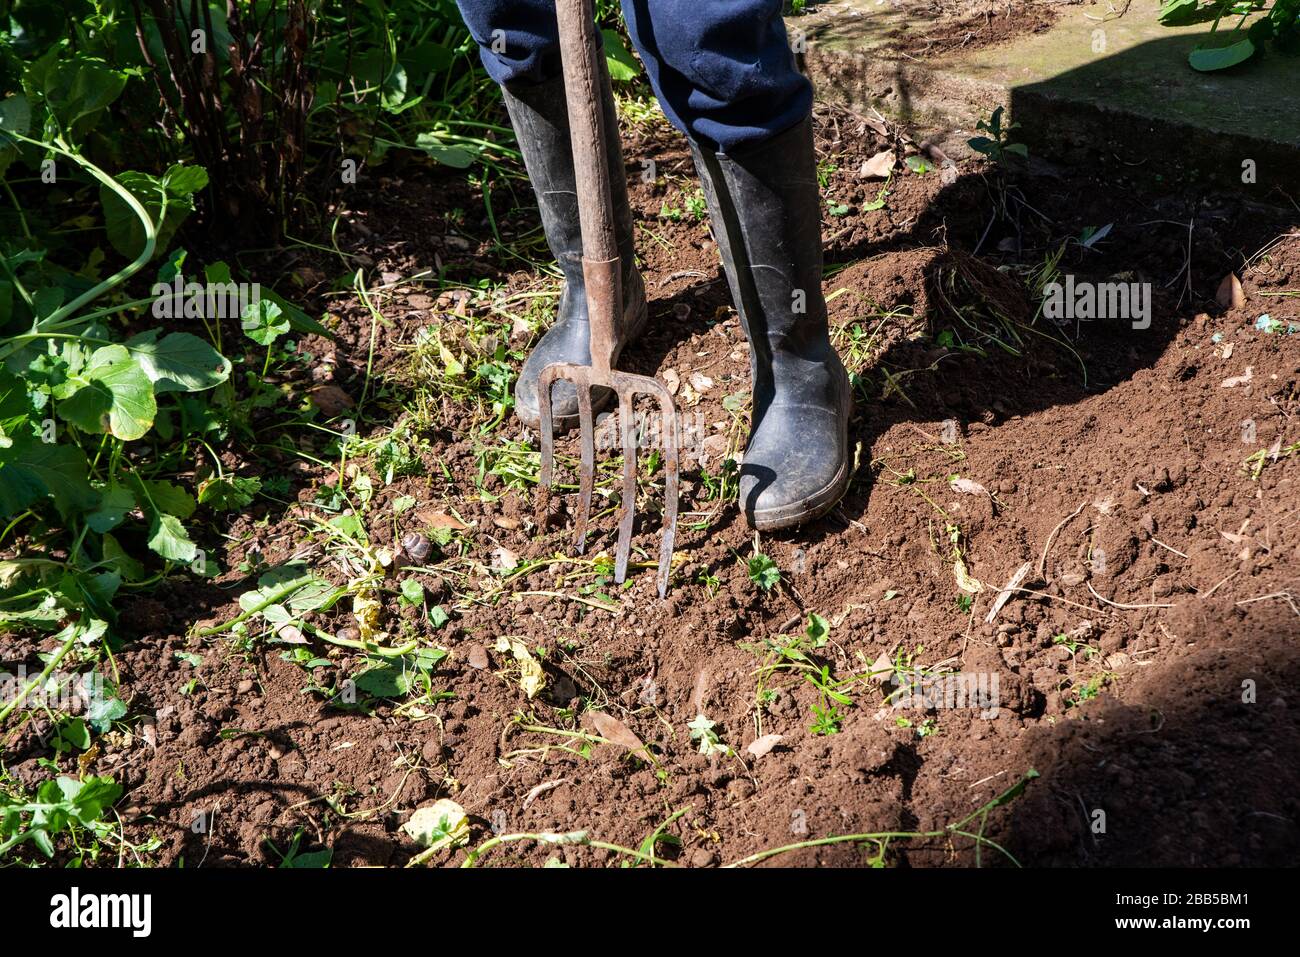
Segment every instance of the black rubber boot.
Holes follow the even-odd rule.
[[[565,278],[555,321],[534,347],[524,364],[514,391],[516,415],[529,427],[539,429],[538,375],[545,366],[553,362],[590,363],[587,311],[581,259],[582,247],[564,84],[561,77],[541,84],[510,84],[503,87],[503,95],[538,203],[545,236]],[[633,227],[613,96],[606,76],[603,95],[617,240],[624,269],[622,280],[624,310],[620,341],[624,344],[637,336],[645,325],[646,311],[644,284],[634,262]],[[576,389],[563,379],[552,387],[554,432],[565,432],[578,424]],[[594,410],[600,412],[611,403],[614,393],[600,388],[593,394]]]
[[[751,525],[760,530],[787,528],[823,515],[833,507],[847,488],[850,468],[847,430],[853,402],[847,373],[831,342],[822,287],[820,204],[810,119],[764,143],[732,154],[717,153],[692,144],[729,285],[750,347],[753,400],[751,432],[740,470],[740,504]]]

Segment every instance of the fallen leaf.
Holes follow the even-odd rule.
[[[601,712],[589,712],[589,721],[599,736],[632,752],[642,751],[645,747],[644,742],[622,721],[608,714]]]
[[[966,494],[978,495],[981,494],[988,494],[987,489],[979,483],[965,478],[955,478],[951,480],[950,485],[955,491]]]
[[[1231,388],[1248,383],[1253,379],[1253,366],[1246,366],[1244,374],[1227,378],[1222,381],[1221,388]]]
[[[503,546],[498,546],[493,553],[494,558],[493,563],[494,567],[504,571],[513,571],[519,564],[517,555],[513,552]]]
[[[673,369],[667,369],[662,374],[662,378],[670,394],[676,395],[680,387],[680,375]]]
[[[982,582],[970,575],[964,560],[959,557],[954,561],[954,575],[959,589],[970,594],[977,594],[983,591],[985,587]]]
[[[546,676],[540,664],[533,656],[525,644],[517,639],[504,636],[498,638],[496,648],[498,652],[513,654],[520,667],[520,686],[528,699],[534,698],[546,685]]]
[[[421,512],[416,514],[426,526],[433,529],[444,528],[455,530],[465,530],[468,526],[454,517],[442,512]]]
[[[334,417],[353,406],[354,402],[351,396],[338,386],[331,384],[323,384],[312,389],[309,394],[309,401],[327,417]]]
[[[778,744],[783,740],[783,735],[777,734],[768,734],[760,737],[749,744],[746,748],[746,752],[755,758],[760,758],[766,755]]]
[[[359,640],[366,642],[380,642],[387,637],[381,630],[383,606],[376,596],[373,587],[356,591],[353,596],[352,603],[353,616],[357,627]]]
[[[893,674],[893,662],[887,652],[882,652],[872,665],[870,671],[870,680],[878,684],[884,684],[888,682]]]
[[[888,177],[892,171],[895,164],[895,154],[889,149],[876,154],[864,162],[860,168],[858,174],[860,178],[869,179],[883,179]]]
[[[713,388],[714,382],[711,378],[699,372],[693,372],[689,378],[690,384],[695,391],[702,394]]]
[[[410,836],[416,843],[425,848],[456,848],[468,844],[470,836],[469,822],[465,810],[453,800],[443,798],[430,805],[417,809],[400,829]]]
[[[299,628],[291,624],[285,624],[278,629],[277,634],[278,639],[282,642],[292,644],[306,644],[307,640],[303,635]]]
[[[1235,273],[1229,273],[1222,281],[1216,293],[1216,298],[1221,307],[1227,309],[1238,309],[1246,305],[1246,298],[1240,281]]]

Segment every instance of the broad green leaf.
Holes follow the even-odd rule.
[[[387,698],[400,698],[410,691],[413,674],[396,666],[384,663],[370,668],[355,677],[354,681],[356,688],[374,697]]]
[[[20,93],[0,101],[0,145],[16,145],[14,141],[5,137],[4,132],[13,132],[25,135],[29,132],[31,120],[31,113],[30,104],[27,97]]]
[[[127,706],[117,697],[116,690],[105,680],[100,687],[101,694],[92,696],[86,713],[86,723],[96,732],[102,734],[110,730],[112,722],[125,717],[127,713]]]
[[[609,29],[603,29],[602,34],[607,66],[612,80],[622,82],[631,81],[641,74],[641,68],[627,48],[621,37],[616,31]]]
[[[130,489],[113,482],[101,489],[99,507],[87,515],[86,520],[92,531],[102,534],[116,528],[123,520],[128,512],[136,507],[135,496]]]
[[[190,539],[180,520],[175,516],[154,512],[150,525],[148,544],[153,551],[168,560],[188,563],[197,556],[197,548]]]
[[[144,493],[140,498],[142,506],[147,509],[151,506],[157,510],[186,520],[192,516],[196,508],[195,499],[188,491],[169,481],[161,480],[138,481]]]
[[[112,601],[121,584],[121,577],[114,572],[103,572],[95,574],[80,573],[71,571],[62,575],[59,581],[58,591],[65,599],[69,607],[91,610],[98,618],[113,618],[114,612]]]
[[[89,730],[84,719],[68,716],[59,721],[55,726],[53,746],[56,752],[67,752],[73,749],[84,751],[89,749],[91,741]]]
[[[186,166],[179,164],[173,164],[166,172],[163,177],[163,185],[169,195],[175,197],[189,196],[203,189],[208,185],[209,179],[206,169],[200,166]]]
[[[1247,38],[1223,47],[1212,47],[1198,46],[1189,55],[1189,63],[1195,69],[1202,72],[1216,71],[1230,68],[1239,64],[1250,58],[1255,52],[1255,44]]]
[[[441,164],[451,167],[461,169],[469,167],[475,159],[475,154],[469,150],[457,145],[443,144],[440,133],[434,132],[425,132],[417,135],[415,145],[433,159]]]
[[[93,124],[96,114],[116,100],[124,88],[127,77],[124,72],[112,68],[102,59],[81,55],[62,57],[63,49],[55,45],[40,59],[29,63],[23,77],[23,83],[29,94],[36,94],[44,98],[45,104],[65,128],[75,126],[83,129]]]
[[[107,777],[91,777],[81,781],[66,777],[59,777],[58,785],[66,801],[70,803],[73,815],[83,824],[90,824],[98,820],[106,809],[112,806],[123,793],[122,787]]]
[[[1173,25],[1187,22],[1197,10],[1200,0],[1166,0],[1160,10],[1158,18],[1161,22]]]
[[[242,317],[242,328],[246,335],[261,346],[269,346],[282,335],[289,332],[290,325],[279,305],[268,299],[261,299],[257,302],[249,304]]]
[[[99,497],[90,486],[87,477],[88,464],[84,452],[76,446],[42,442],[35,435],[14,436],[12,446],[0,449],[0,516],[8,518],[47,496],[52,496],[57,509],[64,515],[94,507]]]
[[[71,396],[60,403],[58,409],[61,416],[84,431],[90,433],[107,433],[125,441],[141,438],[147,433],[157,412],[152,381],[123,345],[110,345],[97,349],[79,376],[82,384]]]
[[[146,571],[143,565],[128,554],[121,546],[113,535],[106,533],[101,537],[102,560],[126,581],[131,582],[140,582],[146,577]]]
[[[216,511],[235,511],[246,507],[251,504],[261,487],[260,479],[253,477],[231,477],[213,477],[205,481],[200,487],[198,493],[198,503],[209,507]]]
[[[124,171],[115,177],[142,205],[152,221],[156,234],[157,254],[166,250],[180,225],[194,208],[192,194],[207,185],[207,174],[203,168],[172,165],[161,179],[139,171]],[[121,255],[133,258],[143,250],[145,239],[144,228],[137,213],[112,189],[101,185],[100,194],[109,242]]]
[[[228,379],[232,363],[220,354],[207,342],[189,333],[178,332],[170,333],[157,341],[157,330],[150,330],[127,341],[126,346],[153,382],[155,394],[178,391],[197,392],[212,388]]]

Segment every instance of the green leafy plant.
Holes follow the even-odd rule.
[[[967,144],[974,150],[986,156],[995,163],[1004,165],[1013,159],[1024,160],[1028,158],[1028,149],[1025,145],[1011,141],[1011,133],[1018,128],[1018,124],[1012,123],[1003,126],[1004,107],[998,106],[987,121],[982,119],[977,122],[977,129],[984,131],[988,135],[972,137]]]
[[[722,742],[716,723],[702,713],[688,723],[690,739],[697,744],[697,750],[706,756],[714,754],[729,755],[733,752],[730,747]]]
[[[765,592],[775,587],[781,581],[781,572],[775,561],[763,553],[757,552],[747,560],[746,566],[749,579]]]
[[[12,795],[0,788],[0,859],[20,844],[31,842],[48,858],[54,855],[54,839],[61,835],[70,835],[79,847],[84,834],[89,834],[94,842],[110,831],[110,825],[103,818],[122,793],[122,787],[107,777],[89,777],[81,781],[65,775],[45,782],[39,787],[33,800]]]
[[[1300,55],[1300,0],[1238,0],[1164,0],[1158,19],[1169,27],[1213,20],[1208,42],[1197,45],[1189,54],[1189,65],[1200,72],[1213,72],[1235,67],[1257,56],[1267,48],[1287,56]],[[1230,28],[1221,32],[1220,28],[1227,16],[1237,18]]]

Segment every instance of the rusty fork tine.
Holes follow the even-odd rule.
[[[622,439],[623,465],[622,515],[620,522],[615,561],[615,583],[621,583],[625,580],[630,551],[634,520],[637,488],[636,477],[636,437],[633,419],[633,393],[628,387],[618,390],[619,410],[619,431]]]
[[[658,594],[662,600],[666,595],[671,568],[677,518],[679,490],[678,433],[678,420],[675,406],[671,396],[665,389],[659,389],[658,393],[662,415],[661,438],[664,452],[665,498],[664,528],[658,574]]]
[[[594,483],[594,425],[590,382],[584,381],[577,384],[579,410],[581,457],[580,488],[580,499],[575,540],[575,548],[578,554],[583,554],[585,549]]]
[[[539,407],[541,456],[539,486],[543,492],[542,504],[544,508],[553,480],[554,442],[552,427],[552,409],[551,388],[559,370],[555,365],[544,367],[540,374],[538,391]]]

